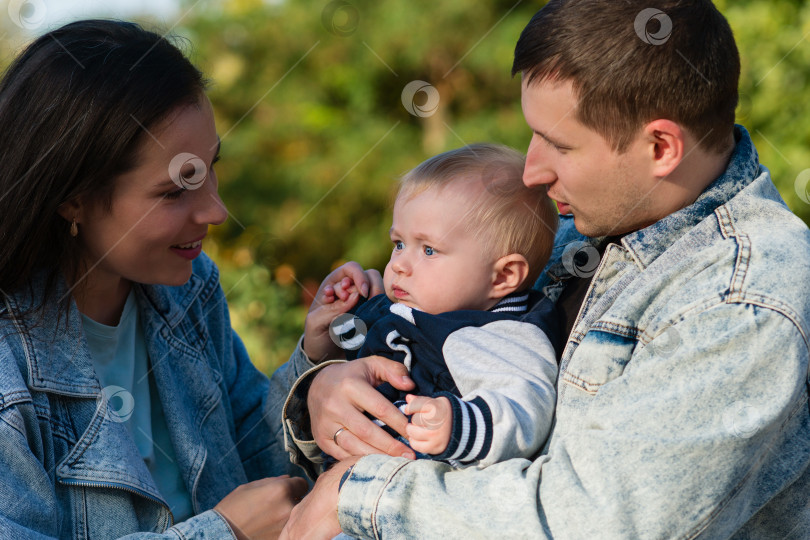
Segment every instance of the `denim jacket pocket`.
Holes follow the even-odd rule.
[[[574,351],[568,362],[564,362],[559,379],[567,386],[575,388],[594,396],[599,390],[601,386],[621,376],[637,344],[635,329],[613,324],[601,324],[597,322]],[[561,386],[560,390],[561,394],[565,392],[565,388]]]

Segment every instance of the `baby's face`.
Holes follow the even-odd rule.
[[[499,300],[492,295],[495,258],[485,251],[484,242],[474,234],[467,232],[464,226],[467,212],[476,201],[476,191],[464,190],[465,184],[454,182],[441,189],[431,188],[411,198],[399,196],[394,204],[392,228],[390,232],[393,248],[390,260],[384,271],[384,283],[387,296],[392,300],[432,314],[464,309],[481,310],[489,309]]]

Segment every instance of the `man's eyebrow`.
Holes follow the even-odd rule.
[[[567,148],[571,148],[571,146],[567,144],[561,142],[555,139],[544,133],[537,130],[533,130],[534,133],[543,139],[547,142],[557,147]]]

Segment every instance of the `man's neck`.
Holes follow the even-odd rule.
[[[680,179],[690,190],[693,197],[682,208],[691,204],[718,178],[725,172],[728,166],[736,144],[733,133],[730,137],[728,149],[721,153],[708,152],[698,146],[693,146],[684,161],[684,169],[680,175]]]

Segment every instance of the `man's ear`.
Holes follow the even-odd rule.
[[[647,124],[644,128],[644,136],[651,149],[652,173],[655,177],[663,178],[671,174],[683,160],[685,156],[686,133],[678,124],[670,120],[658,119]]]
[[[503,297],[515,291],[522,285],[528,276],[529,268],[528,262],[524,256],[519,254],[509,254],[498,259],[495,263],[493,271],[493,277],[491,293],[491,298],[498,299]]]

